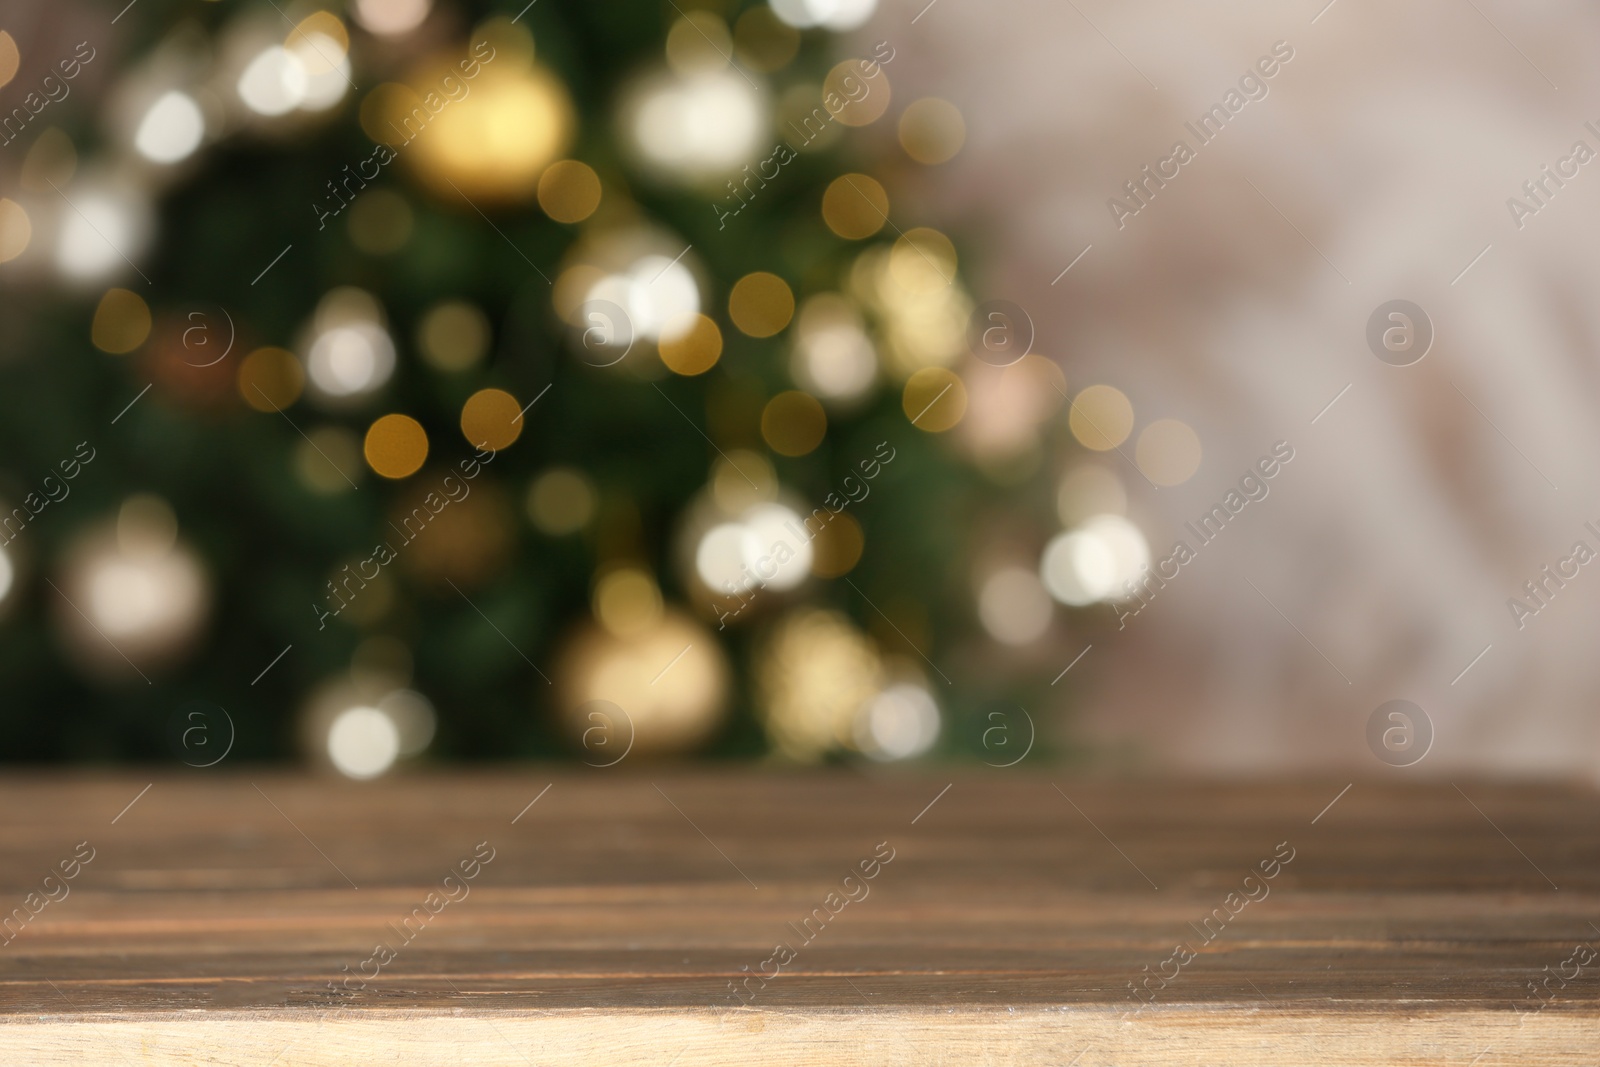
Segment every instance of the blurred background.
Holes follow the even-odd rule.
[[[1596,435],[1587,164],[1600,148],[1583,107],[1590,9],[1426,4],[1398,13],[1347,0],[1228,6],[783,0],[456,3],[449,0],[26,2],[0,19],[0,708],[9,762],[304,762],[361,779],[418,763],[541,758],[608,766],[669,756],[785,762],[939,760],[1257,773],[1328,767],[1589,774],[1600,766],[1587,554],[1600,554],[1600,511],[1584,459]]]

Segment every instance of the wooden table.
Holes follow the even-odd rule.
[[[263,774],[117,777],[8,776],[0,786],[0,937],[0,1063],[497,1065],[640,1064],[1374,1064],[1595,1064],[1600,1044],[1600,795],[1577,787],[1360,781],[1249,785],[1085,782],[1017,774],[879,775],[780,771],[587,773],[532,768],[347,783]]]

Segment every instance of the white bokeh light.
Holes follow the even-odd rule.
[[[834,294],[820,294],[806,301],[798,316],[791,362],[791,371],[797,383],[814,394],[827,399],[846,401],[858,398],[867,392],[876,380],[878,368],[877,354],[857,312],[842,298]]]
[[[1029,644],[1042,636],[1049,626],[1053,612],[1051,600],[1036,574],[1021,567],[1010,566],[997,570],[982,583],[978,599],[978,614],[983,627],[994,639],[1004,644],[1018,646]]]
[[[885,688],[862,707],[855,720],[854,731],[857,747],[871,758],[883,761],[908,759],[923,754],[933,746],[940,733],[940,712],[932,696],[922,686],[910,683],[898,683]]]
[[[715,525],[701,537],[695,553],[695,572],[706,587],[719,594],[725,594],[732,590],[742,590],[748,583],[745,570],[746,560],[751,554],[760,555],[761,548],[754,532],[743,523],[732,522]]]
[[[624,107],[624,129],[644,162],[668,177],[684,181],[706,180],[733,174],[756,157],[765,144],[768,121],[765,97],[739,73],[726,68],[678,76],[662,76],[636,87]]]
[[[140,219],[131,204],[124,199],[102,191],[74,192],[70,199],[70,209],[62,214],[56,254],[57,267],[68,277],[80,280],[94,280],[128,266],[128,258],[139,250],[137,246],[142,244]]]
[[[431,0],[355,0],[353,13],[357,22],[371,33],[380,36],[399,36],[410,32],[423,22],[431,10]]]
[[[385,384],[392,374],[395,363],[395,350],[392,340],[383,328],[372,322],[353,322],[329,328],[315,337],[306,360],[307,374],[313,386],[326,397],[342,399],[370,393]]]
[[[301,106],[306,98],[309,80],[305,64],[298,55],[281,46],[271,46],[261,52],[246,66],[237,83],[239,98],[252,112],[269,117],[281,116]]]
[[[765,503],[751,509],[744,515],[744,524],[753,536],[744,541],[746,555],[743,564],[765,586],[777,590],[791,589],[803,582],[810,572],[813,554],[810,540],[804,536],[801,515],[780,503]]]
[[[1136,526],[1119,515],[1100,515],[1090,519],[1077,529],[1058,535],[1046,547],[1041,560],[1040,576],[1046,588],[1056,600],[1072,606],[1082,606],[1098,601],[1120,600],[1129,597],[1128,584],[1136,582],[1149,562],[1148,545]]]
[[[176,163],[190,156],[201,143],[205,130],[205,120],[198,103],[189,95],[177,90],[170,90],[155,100],[140,122],[134,138],[134,145],[141,155],[153,162],[164,164]]]
[[[324,33],[312,31],[296,33],[291,41],[290,52],[300,63],[305,75],[305,84],[298,107],[311,111],[326,110],[341,101],[350,85],[350,63],[343,44]]]
[[[626,273],[606,275],[588,291],[587,300],[604,300],[620,306],[627,313],[634,335],[659,341],[670,322],[674,330],[691,328],[701,305],[699,291],[692,272],[681,262],[664,255],[647,254],[635,261]]]
[[[5,602],[9,596],[15,581],[15,568],[10,555],[0,546],[0,605]]]
[[[382,774],[392,766],[402,750],[400,731],[392,718],[376,707],[356,706],[341,711],[332,721],[327,734],[327,754],[330,761],[339,772],[353,779],[369,779]]]
[[[854,29],[864,24],[876,10],[877,0],[770,0],[770,6],[779,19],[792,26],[803,29],[821,26],[834,31],[844,31]]]

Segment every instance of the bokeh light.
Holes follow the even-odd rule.
[[[418,348],[425,362],[441,371],[454,372],[465,370],[477,364],[485,354],[490,344],[490,325],[486,315],[474,305],[462,300],[447,300],[434,305],[425,313],[418,326],[417,337]]]
[[[821,207],[824,222],[836,235],[849,240],[860,240],[875,234],[887,223],[889,203],[888,196],[882,185],[870,176],[858,173],[847,173],[834,179],[824,191]]]
[[[152,317],[148,306],[142,297],[128,289],[114,288],[107,291],[98,303],[91,325],[91,341],[99,350],[112,354],[124,354],[141,346],[151,331]]]
[[[798,391],[786,391],[775,396],[767,403],[762,412],[761,427],[763,438],[774,451],[787,456],[801,456],[813,451],[822,441],[827,431],[827,416],[820,402],[808,394]]]
[[[602,193],[602,185],[596,172],[583,162],[575,160],[560,160],[546,168],[538,181],[537,196],[540,206],[552,220],[568,224],[580,222],[592,215],[600,204]]]
[[[304,373],[300,363],[291,352],[281,348],[267,346],[255,350],[240,363],[237,380],[239,393],[249,406],[263,412],[278,412],[294,404],[301,394],[304,384]]]
[[[596,506],[597,496],[594,486],[584,474],[575,468],[557,467],[543,472],[531,485],[527,499],[528,516],[535,527],[549,536],[562,536],[582,530],[592,520]]]
[[[1195,431],[1184,422],[1173,419],[1161,419],[1151,423],[1141,431],[1135,447],[1135,459],[1140,469],[1149,480],[1159,486],[1175,486],[1187,481],[1198,469],[1202,456],[1201,444]]]
[[[1125,441],[1131,432],[1134,422],[1134,413],[1131,403],[1123,393],[1114,387],[1102,384],[1090,386],[1078,393],[1072,402],[1069,415],[1069,426],[1073,435],[1084,447],[1098,451],[1106,451],[1117,447]]]
[[[518,400],[511,393],[495,388],[485,388],[474,393],[463,406],[460,419],[460,427],[469,444],[479,448],[496,451],[509,447],[522,433],[525,423]]]
[[[937,164],[947,161],[959,151],[965,141],[965,122],[960,112],[952,103],[936,97],[928,97],[917,100],[907,107],[899,120],[898,133],[901,146],[913,160],[925,164]]]
[[[416,420],[404,414],[392,413],[380,417],[368,429],[363,446],[363,453],[371,469],[380,476],[391,479],[405,478],[416,472],[426,460],[429,448],[426,432]]]
[[[944,432],[960,422],[967,408],[967,391],[960,377],[945,368],[929,367],[916,372],[906,381],[902,396],[902,408],[914,426],[927,432]]]
[[[775,335],[787,326],[793,315],[795,307],[794,297],[787,283],[781,278],[769,272],[760,271],[745,275],[732,288],[729,298],[729,317],[741,331],[751,337],[763,338]]]

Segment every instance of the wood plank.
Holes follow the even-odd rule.
[[[0,953],[0,1061],[37,1063],[333,1064],[378,1057],[395,1064],[741,1063],[776,1055],[794,1063],[1350,1063],[1594,1063],[1600,1041],[1600,795],[1580,786],[1380,781],[1273,784],[1065,781],[1012,773],[958,777],[659,769],[650,777],[531,768],[349,782],[257,775],[150,777],[12,775],[0,784],[0,918],[12,915]],[[94,857],[64,881],[59,865],[91,849]]]

